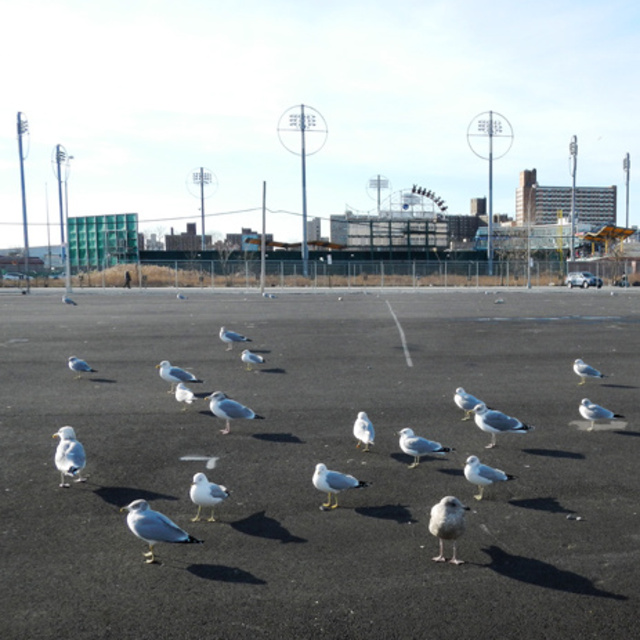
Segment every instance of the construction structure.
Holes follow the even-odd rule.
[[[139,260],[138,229],[138,213],[121,214],[74,217],[68,218],[67,233],[69,260],[72,270],[102,269],[116,264],[136,262]]]

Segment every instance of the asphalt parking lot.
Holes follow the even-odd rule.
[[[74,291],[77,306],[62,305],[57,290],[0,291],[0,356],[2,459],[0,626],[2,638],[368,638],[623,638],[636,626],[640,590],[639,509],[638,499],[640,300],[639,290],[539,290],[282,291],[273,300],[240,290],[194,290],[181,302],[173,290]],[[220,389],[267,418],[233,423],[228,436],[202,399],[183,412],[154,366],[165,359],[198,375],[205,382],[192,387],[200,397]],[[157,546],[159,564],[144,565],[145,544],[130,533],[119,508],[141,497],[205,544]],[[445,495],[454,495],[469,507],[466,532],[457,545],[461,566],[431,562],[439,543],[428,531],[429,509]],[[536,427],[526,435],[502,434],[495,449],[484,449],[489,440],[452,402],[459,385],[498,409]],[[63,425],[72,425],[87,451],[87,482],[60,490],[52,436]],[[340,508],[326,513],[318,508],[326,498],[310,482],[318,462],[371,483],[370,487],[340,494]],[[191,478],[199,471],[231,490],[231,497],[216,509],[217,522],[190,522],[197,508],[188,500]],[[514,481],[487,489],[481,502],[461,472],[469,454],[516,476]],[[405,427],[455,450],[441,457],[425,457],[415,470],[398,446],[397,432]],[[238,347],[229,352],[216,335],[222,325],[252,337],[251,348],[267,358],[259,371],[245,371]],[[583,396],[626,417],[589,430],[577,410]],[[366,411],[377,431],[370,454],[356,448],[351,428],[359,411]],[[579,357],[608,375],[581,388],[571,365]],[[72,354],[88,361],[98,371],[76,380],[66,364]],[[206,469],[206,457],[218,457],[215,469]]]

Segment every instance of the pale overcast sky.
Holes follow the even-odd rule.
[[[533,4],[514,0],[368,0],[237,0],[95,0],[0,0],[0,88],[0,247],[21,246],[23,238],[16,119],[19,110],[29,122],[29,148],[25,166],[30,246],[47,244],[47,209],[53,244],[60,238],[57,185],[51,162],[54,146],[61,143],[73,157],[68,185],[70,216],[138,212],[141,230],[184,230],[188,221],[200,222],[199,201],[186,187],[190,170],[202,166],[215,172],[219,188],[205,203],[207,233],[238,232],[242,226],[260,230],[263,180],[267,182],[267,231],[283,242],[302,239],[300,157],[286,150],[278,135],[278,121],[289,108],[305,103],[320,113],[328,125],[325,147],[307,158],[308,215],[325,219],[349,210],[375,211],[376,203],[366,185],[378,173],[390,179],[393,192],[418,184],[434,191],[448,203],[450,213],[470,213],[470,199],[488,195],[488,162],[471,152],[467,132],[477,116],[490,110],[502,115],[514,128],[513,146],[494,166],[494,212],[515,215],[515,192],[521,170],[536,168],[540,185],[570,185],[569,146],[572,135],[578,136],[577,186],[618,186],[618,224],[625,224],[625,153],[631,153],[630,224],[640,224],[638,171],[640,148],[638,108],[640,93],[640,4],[635,0],[541,0]],[[488,138],[474,140],[488,149]]]

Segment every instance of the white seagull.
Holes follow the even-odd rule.
[[[375,433],[373,425],[365,412],[359,412],[353,426],[353,433],[358,442],[356,446],[359,448],[361,444],[364,445],[363,451],[368,452],[370,451],[370,445],[374,445]]]
[[[172,385],[169,393],[173,393],[176,385],[181,382],[202,383],[203,381],[198,379],[193,374],[178,367],[172,366],[169,361],[165,360],[156,365],[156,368],[159,369],[159,374],[161,378]]]
[[[146,500],[138,499],[121,508],[121,512],[128,511],[126,520],[129,528],[133,534],[148,544],[150,550],[142,554],[147,558],[145,562],[150,563],[156,562],[154,547],[158,542],[175,543],[202,543],[202,541],[195,538],[182,529],[162,513],[152,510]]]
[[[62,301],[63,303],[68,305],[77,306],[77,303],[72,299],[66,295],[63,295],[62,297]]]
[[[96,372],[98,370],[93,369],[87,362],[78,358],[74,356],[70,356],[68,360],[68,367],[75,372],[79,374],[74,377],[78,379],[82,377],[81,373]]]
[[[200,515],[202,507],[211,507],[211,514],[207,521],[215,522],[214,511],[214,506],[220,503],[228,498],[230,494],[225,487],[209,481],[204,473],[196,473],[193,478],[193,481],[190,488],[190,498],[193,503],[199,507],[196,516],[190,521],[195,522],[201,520]]]
[[[456,389],[454,397],[454,401],[457,406],[465,412],[465,415],[462,420],[465,421],[470,419],[473,412],[474,407],[483,402],[467,392],[461,387]]]
[[[446,560],[444,553],[444,540],[453,540],[453,555],[450,562],[456,566],[465,562],[456,558],[456,545],[457,539],[465,532],[465,512],[470,509],[464,505],[454,496],[446,496],[437,504],[432,507],[430,514],[429,531],[435,536],[439,538],[439,546],[440,554],[432,559],[437,562],[445,562]]]
[[[85,482],[86,478],[81,477],[81,471],[86,467],[86,456],[84,447],[76,438],[75,430],[70,426],[64,426],[57,431],[52,437],[61,439],[55,453],[55,464],[60,473],[61,478],[59,487],[64,488],[70,488],[69,484],[65,482],[65,476],[69,476],[75,478],[74,482]]]
[[[252,370],[254,364],[261,364],[265,363],[265,359],[260,355],[252,352],[248,349],[242,350],[241,358],[242,362],[246,364],[246,367],[248,371]]]
[[[230,398],[224,392],[216,391],[204,399],[210,401],[210,409],[213,414],[218,417],[226,420],[226,428],[220,432],[227,435],[230,431],[230,421],[236,419],[264,419],[264,417],[255,413],[253,410]]]
[[[574,372],[581,378],[579,385],[584,385],[589,378],[604,378],[605,376],[599,371],[593,367],[587,364],[580,359],[576,359],[574,362],[573,367]]]
[[[624,419],[623,415],[615,413],[601,406],[591,402],[588,398],[583,398],[579,407],[579,411],[582,417],[591,422],[591,428],[588,430],[593,430],[596,421],[605,420]]]
[[[370,486],[368,482],[361,481],[350,475],[334,471],[328,470],[325,464],[320,463],[316,465],[312,481],[316,489],[328,494],[328,498],[327,502],[322,504],[321,509],[334,509],[338,507],[338,501],[337,494],[345,490],[359,488],[364,488]],[[332,494],[335,502],[332,505]]]
[[[519,420],[496,410],[491,410],[483,403],[479,403],[473,410],[475,414],[475,422],[478,427],[492,436],[491,443],[485,448],[492,448],[496,446],[496,435],[500,433],[524,433],[535,428],[523,423]]]
[[[471,483],[479,487],[479,494],[474,496],[477,500],[481,500],[483,496],[484,487],[498,482],[502,482],[515,479],[516,477],[505,473],[501,470],[482,464],[477,456],[469,456],[466,461],[464,472],[465,478]]]
[[[175,397],[177,401],[183,403],[188,404],[192,404],[194,400],[195,396],[192,390],[187,387],[183,382],[177,384],[175,391]],[[182,408],[186,411],[186,406]]]
[[[228,344],[227,350],[231,350],[234,342],[249,342],[253,341],[249,338],[233,331],[227,329],[223,326],[220,330],[219,336],[220,340]]]
[[[450,447],[444,447],[439,443],[415,435],[413,430],[409,428],[404,428],[399,433],[400,438],[399,443],[400,447],[405,454],[410,455],[414,457],[414,462],[408,466],[412,468],[418,467],[421,456],[429,454],[443,454],[451,451]]]

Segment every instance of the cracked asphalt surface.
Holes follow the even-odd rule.
[[[278,291],[275,300],[242,290],[185,290],[187,301],[177,301],[175,290],[76,290],[76,307],[61,304],[59,291],[35,289],[28,295],[0,290],[0,356],[2,459],[0,626],[2,638],[353,638],[627,638],[637,623],[640,570],[638,497],[640,290],[530,290],[325,290]],[[205,544],[157,546],[158,564],[144,565],[145,544],[130,533],[118,508],[142,497]],[[464,565],[433,563],[439,543],[428,531],[429,509],[445,495],[454,495],[471,508],[457,552]],[[497,409],[537,427],[527,435],[503,434],[494,450],[484,449],[489,440],[452,402],[458,385]],[[68,423],[87,449],[87,482],[60,490],[52,434]],[[196,511],[188,496],[191,479],[199,471],[231,490],[231,497],[216,508],[217,522],[190,522]],[[326,498],[310,482],[318,462],[372,484],[340,495],[340,508],[326,513],[318,508]],[[183,411],[154,367],[163,359],[192,371],[205,382],[191,387],[201,399]],[[220,389],[267,419],[234,422],[227,436],[202,397]],[[487,489],[481,502],[461,471],[469,454],[518,478]],[[415,470],[398,446],[397,432],[405,427],[455,450],[444,456],[425,456]],[[257,371],[247,372],[240,360],[241,345],[228,352],[216,334],[223,325],[253,338],[249,346],[267,359]],[[588,431],[577,409],[583,396],[626,417]],[[366,411],[377,431],[371,453],[358,450],[351,430],[358,411]],[[608,376],[580,387],[571,365],[578,356]],[[98,372],[75,379],[66,362],[72,354],[88,361]],[[219,458],[214,469],[205,467],[208,457]]]

